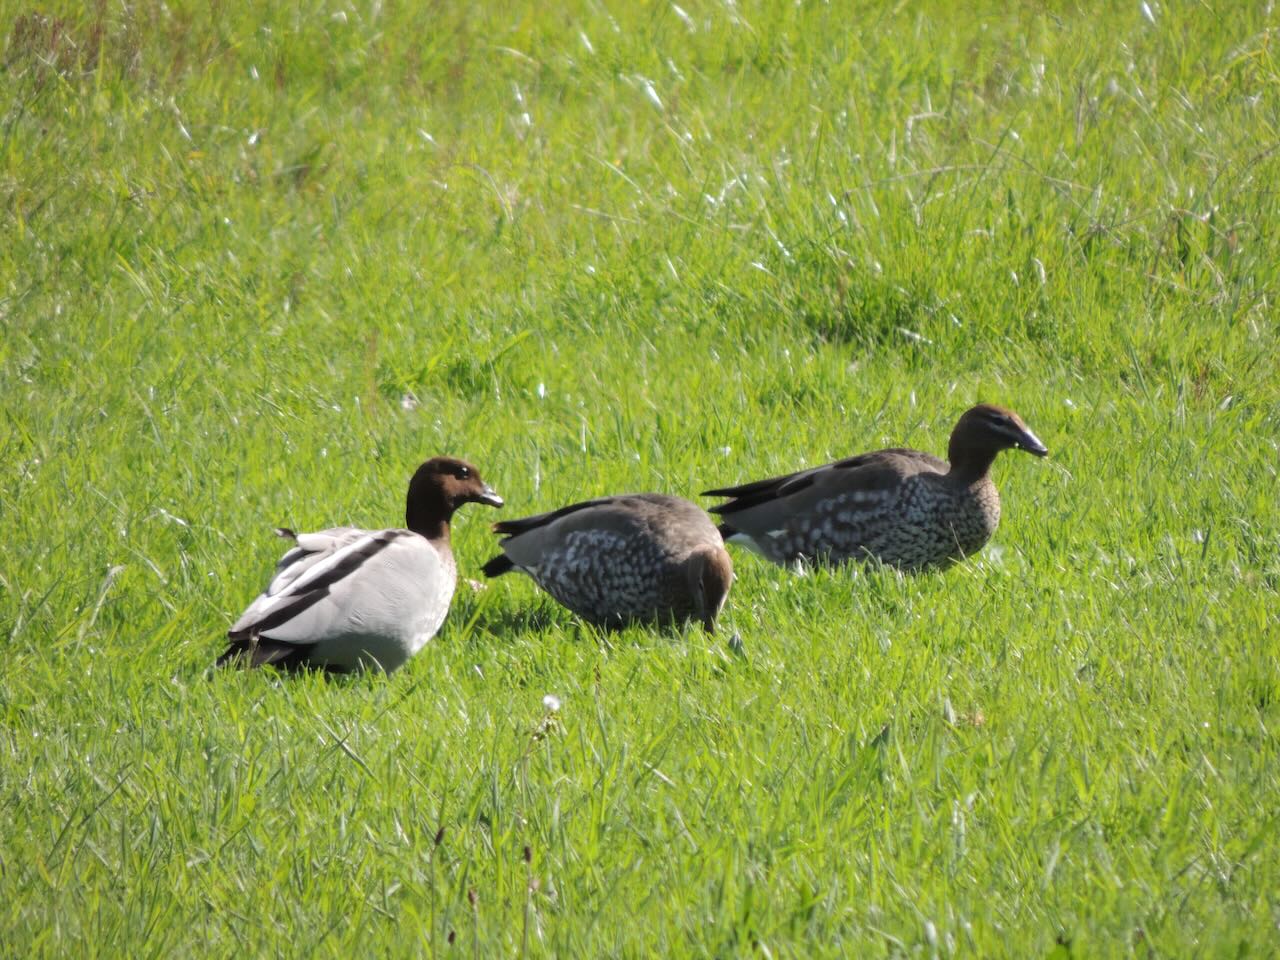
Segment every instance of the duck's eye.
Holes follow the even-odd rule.
[[[470,475],[470,469],[465,466],[461,466],[458,471],[457,476],[461,479],[467,479]]]

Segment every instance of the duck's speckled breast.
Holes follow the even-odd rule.
[[[920,547],[912,559],[917,562],[899,563],[900,566],[920,567],[942,565],[976,553],[985,545],[997,528],[1000,517],[1000,504],[997,488],[987,477],[960,488],[945,477],[922,475],[908,480],[909,495],[912,502],[906,513],[917,532],[915,538]]]

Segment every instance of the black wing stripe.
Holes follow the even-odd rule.
[[[330,594],[330,588],[326,587],[295,595],[289,604],[278,608],[260,620],[239,631],[228,634],[229,638],[234,639],[246,638],[267,632],[286,623]]]
[[[783,482],[768,487],[759,491],[738,497],[730,501],[710,508],[710,512],[718,515],[725,516],[755,507],[798,492],[814,484],[815,480],[814,473],[794,475],[786,478],[782,478]]]
[[[755,495],[770,490],[797,475],[793,473],[738,485],[702,491],[701,495],[711,497],[728,497],[732,498]]]
[[[323,590],[327,593],[330,587],[348,576],[391,543],[399,535],[393,531],[372,536],[361,548],[350,553],[323,575],[305,584],[303,588],[308,591]]]
[[[285,593],[282,598],[291,600],[266,616],[239,631],[229,632],[230,639],[239,639],[258,634],[264,634],[288,622],[330,594],[332,586],[350,575],[367,561],[389,545],[399,534],[394,532],[372,536],[361,549],[353,551],[326,573],[305,585],[302,592],[295,594]]]

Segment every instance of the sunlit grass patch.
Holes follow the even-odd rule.
[[[22,954],[737,955],[992,955],[1265,952],[1275,933],[1280,548],[1276,344],[1278,124],[1270,10],[1244,5],[927,6],[692,4],[659,7],[523,6],[56,4],[0,15],[0,424],[0,634],[6,641],[0,676],[0,940]],[[398,676],[339,678],[208,672],[227,625],[261,586],[280,549],[270,528],[399,524],[407,471],[437,452],[474,460],[518,516],[611,491],[696,492],[899,443],[941,454],[957,414],[979,398],[1012,405],[1051,448],[1048,462],[1006,455],[995,464],[1005,519],[985,553],[945,573],[908,578],[879,568],[794,575],[740,551],[722,633],[593,630],[517,577],[459,593],[441,635]],[[453,533],[462,576],[474,578],[495,547],[484,517],[462,515]]]

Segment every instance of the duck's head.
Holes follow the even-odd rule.
[[[436,534],[441,524],[446,525],[454,512],[465,503],[480,503],[495,507],[502,507],[504,502],[497,492],[483,480],[477,468],[466,461],[449,457],[435,457],[424,462],[416,471],[409,485],[406,509],[407,524],[410,529],[428,536]]]
[[[724,547],[704,546],[690,553],[686,566],[690,591],[694,601],[694,614],[703,624],[707,632],[714,634],[718,617],[726,601],[733,579],[732,561]]]
[[[970,408],[960,418],[951,435],[948,456],[953,468],[970,466],[980,468],[978,472],[984,472],[998,453],[1007,449],[1018,449],[1039,457],[1047,456],[1048,449],[1015,412],[995,405],[982,403]]]

